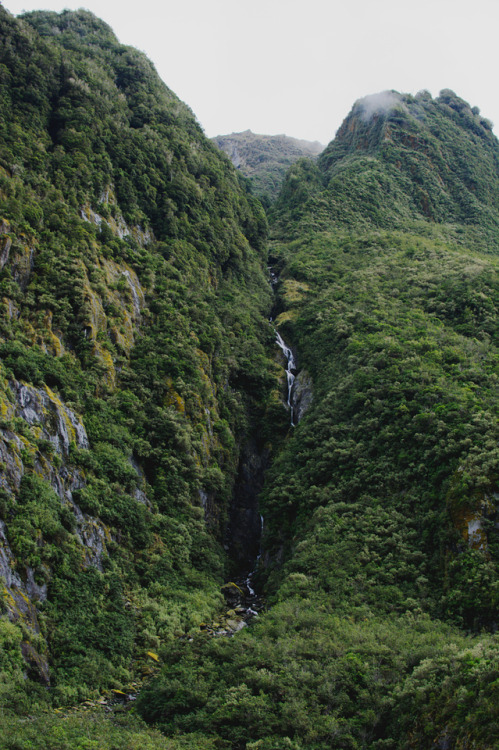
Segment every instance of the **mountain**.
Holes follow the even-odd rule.
[[[305,161],[306,176],[299,180],[300,166],[290,173],[282,192],[282,202],[285,215],[294,204],[302,213],[306,189],[310,200],[322,198],[321,206],[314,206],[314,218],[326,228],[333,222],[352,227],[406,228],[408,221],[422,221],[445,225],[447,232],[454,231],[458,240],[465,226],[468,240],[484,248],[497,240],[497,177],[498,169],[496,141],[489,122],[480,115],[478,108],[472,108],[449,90],[443,90],[436,101],[425,91],[411,98],[392,92],[373,96],[357,102],[339,130],[336,139],[322,152],[317,169]],[[300,218],[294,213],[292,223]]]
[[[227,557],[223,547],[229,509],[243,447],[251,441],[253,458],[263,450],[265,431],[260,424],[268,410],[285,422],[274,361],[266,354],[273,335],[267,323],[271,294],[265,266],[267,223],[261,204],[242,190],[236,171],[204,135],[189,109],[160,81],[146,56],[119,43],[109,28],[88,12],[30,13],[17,20],[0,8],[1,134],[0,145],[0,358],[0,454],[0,568],[3,598],[0,638],[5,650],[2,696],[10,708],[21,704],[30,690],[42,704],[69,705],[111,688],[120,691],[155,665],[147,653],[220,612]]]
[[[268,472],[259,503],[265,520],[260,575],[271,606],[256,624],[232,641],[199,641],[164,651],[165,668],[138,701],[142,715],[168,732],[200,730],[217,735],[234,748],[493,748],[499,739],[496,720],[498,644],[495,632],[498,620],[498,372],[499,250],[497,190],[499,145],[487,121],[449,90],[434,99],[424,92],[416,97],[391,92],[357,101],[334,140],[316,161],[302,160],[290,168],[272,212],[270,260],[277,281],[276,322],[283,337],[295,350],[301,383],[313,383],[309,410],[291,431]],[[177,684],[185,685],[181,711],[174,692]]]
[[[310,142],[289,137],[285,135],[276,135],[272,136],[255,134],[248,130],[243,132],[217,136],[213,140],[219,148],[227,154],[235,167],[249,180],[253,192],[267,207],[277,197],[287,169],[300,158],[318,156],[325,147],[318,142]]]
[[[0,577],[0,696],[3,747],[14,750],[74,747],[263,750],[324,750],[331,748],[493,748],[497,746],[499,457],[498,441],[499,145],[488,121],[451,91],[413,96],[390,92],[357,101],[334,140],[317,159],[301,158],[290,167],[268,217],[227,157],[205,137],[190,110],[162,83],[145,55],[120,44],[108,26],[86,11],[27,13],[17,20],[0,7]]]

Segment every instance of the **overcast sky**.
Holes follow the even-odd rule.
[[[152,60],[165,83],[190,106],[209,137],[249,129],[256,133],[281,134],[328,143],[357,98],[388,89],[413,93],[427,88],[435,97],[442,88],[451,88],[496,124],[495,132],[499,133],[499,88],[497,84],[497,30],[499,23],[499,0],[342,0],[151,0],[5,0],[4,7],[16,16],[26,10],[87,7],[111,26],[121,42],[141,49]]]

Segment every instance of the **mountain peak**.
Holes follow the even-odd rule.
[[[403,104],[403,96],[394,90],[389,90],[366,96],[356,101],[352,110],[358,112],[359,116],[366,122],[376,115],[380,116],[388,113],[399,105]]]
[[[315,157],[323,150],[324,146],[316,141],[311,142],[290,137],[284,134],[274,135],[257,134],[249,130],[229,135],[219,135],[213,139],[217,146],[227,154],[236,168],[240,170],[243,175],[249,179],[256,195],[268,203],[277,196],[287,170],[292,164],[302,157]]]
[[[479,109],[471,106],[449,89],[444,89],[435,100],[426,90],[414,95],[386,91],[359,99],[342,124],[336,136],[319,158],[319,166],[328,185],[340,195],[346,191],[346,201],[358,192],[355,204],[367,204],[360,197],[369,182],[371,199],[375,185],[384,183],[377,200],[385,217],[391,212],[391,221],[402,212],[406,216],[437,221],[499,226],[496,195],[499,188],[499,143],[491,131],[491,123],[480,115]],[[350,181],[350,187],[345,187],[345,180]],[[341,184],[336,183],[341,172]]]
[[[79,39],[87,44],[109,41],[117,42],[116,36],[109,25],[88,10],[81,8],[77,10],[65,10],[61,12],[38,10],[25,13],[21,17],[30,23],[42,37],[55,36],[66,33],[77,35]]]

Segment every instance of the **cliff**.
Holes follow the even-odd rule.
[[[160,81],[146,56],[117,42],[110,28],[87,12],[29,13],[20,21],[1,9],[0,267],[1,459],[0,554],[5,617],[15,625],[32,680],[50,685],[54,704],[71,702],[106,688],[120,689],[151,666],[147,652],[211,616],[221,606],[225,559],[223,543],[241,446],[251,434],[279,386],[266,353],[270,292],[265,269],[266,220],[261,206],[244,192],[231,165],[203,135],[190,110]]]

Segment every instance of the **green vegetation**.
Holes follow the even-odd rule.
[[[205,138],[188,108],[164,86],[143,54],[119,44],[107,26],[87,12],[29,13],[16,20],[0,8],[0,571],[0,708],[4,748],[225,748],[229,750],[497,748],[499,556],[498,481],[499,146],[487,121],[449,90],[434,101],[425,91],[414,97],[390,93],[358,102],[318,161],[303,159],[294,163],[270,212],[270,260],[280,277],[275,301],[266,278],[267,220],[261,205],[216,146]],[[229,567],[223,539],[241,456],[248,465],[270,463],[260,503],[266,522],[257,579],[269,608],[233,637],[213,637],[223,605],[221,587]],[[299,425],[288,429],[269,314],[273,304],[278,326],[313,381],[313,401]],[[141,687],[135,709],[108,702]]]
[[[93,710],[64,716],[47,714],[29,718],[22,723],[18,720],[2,716],[2,747],[6,750],[44,750],[48,748],[52,750],[113,750],[124,747],[128,750],[214,750],[216,746],[211,739],[196,735],[189,738],[167,739],[159,731],[150,729],[136,717],[132,716],[128,713],[114,713],[112,720],[101,711]]]
[[[253,193],[261,200],[263,205],[268,208],[277,198],[288,168],[299,159],[303,157],[313,158],[319,155],[324,147],[316,141],[312,142],[300,140],[283,135],[268,136],[255,134],[249,130],[244,132],[218,136],[212,140],[228,155],[234,165],[248,181],[248,185]]]
[[[271,602],[271,610],[246,632],[228,641],[199,641],[161,652],[167,666],[140,698],[140,713],[169,732],[197,730],[222,739],[233,748],[357,748],[496,747],[499,740],[496,712],[499,657],[497,637],[484,633],[496,629],[499,602],[497,493],[499,473],[497,320],[499,308],[497,181],[499,148],[486,122],[449,91],[438,98],[397,96],[391,109],[366,117],[364,102],[359,102],[317,164],[303,160],[291,168],[272,214],[271,260],[280,273],[278,323],[314,380],[314,402],[301,422],[289,435],[269,472],[260,504],[265,517],[264,552],[260,576]]]
[[[29,652],[30,685],[18,682],[19,660],[12,655],[3,666],[13,689],[1,692],[6,704],[23,703],[22,692],[37,704],[67,705],[110,688],[122,689],[135,677],[151,670],[146,652],[194,628],[220,610],[226,558],[221,544],[241,445],[258,426],[275,399],[276,379],[265,349],[271,334],[265,321],[272,301],[264,271],[267,224],[260,203],[245,194],[233,169],[204,136],[189,110],[160,82],[150,62],[137,51],[119,44],[107,26],[87,12],[29,13],[19,20],[0,10],[1,132],[0,162],[1,338],[3,495],[1,506],[7,565],[17,579],[3,589],[3,617],[16,619],[17,647]],[[38,679],[50,680],[50,691],[35,690]],[[210,500],[205,514],[200,497]]]
[[[454,747],[464,748],[471,735],[479,748],[494,747],[497,740],[497,674],[499,651],[498,639],[486,638],[477,646],[471,646],[464,635],[419,613],[377,618],[366,609],[344,617],[327,611],[327,598],[288,595],[285,602],[275,605],[262,622],[232,639],[197,640],[192,644],[177,645],[164,653],[166,663],[163,673],[141,695],[139,709],[145,718],[158,724],[167,734],[200,732],[221,742],[220,746],[270,750],[336,748],[405,748],[428,747],[440,737],[448,736]],[[304,583],[295,579],[296,589]]]

